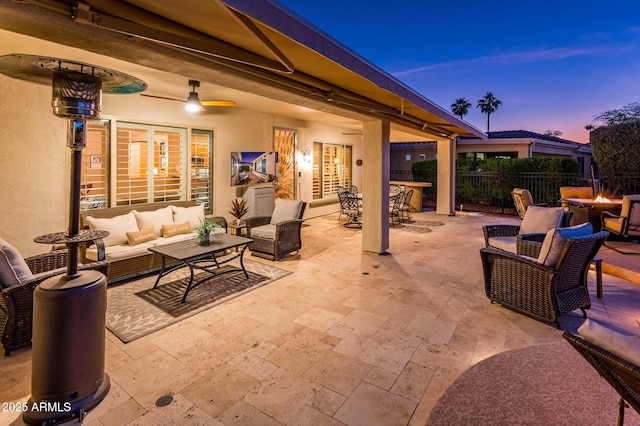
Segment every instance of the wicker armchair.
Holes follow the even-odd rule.
[[[587,272],[591,262],[607,236],[607,231],[567,240],[555,266],[547,266],[530,257],[491,248],[480,249],[484,278],[486,295],[492,301],[543,322],[554,324],[559,327],[558,318],[576,309],[581,309],[586,316],[585,309],[589,309],[591,304],[587,286]]]
[[[33,310],[33,292],[39,284],[49,278],[66,272],[67,258],[67,250],[61,250],[30,257],[24,259],[34,275],[39,274],[31,279],[11,287],[2,289],[0,301],[0,328],[2,343],[6,356],[10,355],[10,351],[31,345]],[[95,262],[83,265],[79,269],[90,269],[97,270],[104,274],[107,274],[107,262]]]
[[[276,200],[276,208],[272,216],[256,216],[245,220],[247,228],[247,235],[254,241],[248,245],[253,255],[266,258],[272,260],[278,260],[287,254],[298,251],[302,247],[301,236],[302,219],[306,206],[306,202],[298,201],[299,205],[295,215],[296,219],[280,221],[272,224],[272,220],[277,216],[278,205],[281,201],[291,203],[293,200]]]
[[[624,424],[624,412],[626,407],[631,406],[636,412],[640,413],[640,366],[623,359],[603,348],[580,337],[565,331],[563,336],[596,370],[616,391],[620,396],[616,425],[621,426]]]

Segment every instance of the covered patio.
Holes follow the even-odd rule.
[[[384,256],[362,253],[362,231],[345,230],[335,214],[307,220],[303,232],[303,251],[277,264],[293,273],[270,284],[142,338],[126,344],[107,332],[106,370],[113,386],[105,400],[86,418],[85,424],[154,424],[174,422],[184,424],[270,424],[423,425],[444,390],[469,367],[493,355],[516,349],[563,341],[562,331],[489,302],[484,293],[479,249],[484,246],[482,225],[520,221],[471,213],[446,216],[425,212],[411,215],[423,228],[420,232],[399,226],[390,230],[391,253]],[[637,307],[640,300],[640,286],[613,275],[604,274],[604,298],[596,299],[594,271],[588,273],[591,302],[588,317],[638,334]],[[31,350],[16,351],[1,361],[0,400],[8,402],[26,401],[30,392]],[[563,328],[574,331],[583,320],[579,310],[560,320]],[[616,398],[605,412],[606,424],[614,424]],[[3,412],[0,423],[8,424],[20,417],[18,413]],[[171,395],[173,403],[159,407],[162,396]],[[620,266],[634,273],[633,263]],[[628,410],[628,421],[635,419],[633,410]],[[571,413],[558,413],[570,421]]]

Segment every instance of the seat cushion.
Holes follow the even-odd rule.
[[[585,340],[627,361],[636,366],[640,366],[640,338],[637,336],[629,336],[621,334],[616,331],[589,319],[587,319],[577,330],[581,337]]]
[[[298,219],[299,214],[301,206],[301,201],[297,200],[293,200],[277,199],[275,207],[270,222],[272,224],[277,224],[286,221]]]
[[[135,212],[135,216],[138,228],[140,230],[146,229],[153,226],[153,231],[157,237],[162,236],[162,225],[170,224],[174,223],[172,206],[167,206],[167,207],[159,209],[153,211]]]
[[[272,224],[268,224],[252,228],[251,229],[251,238],[258,238],[271,240],[275,240],[276,232],[276,225]]]
[[[544,264],[546,266],[555,267],[565,246],[568,239],[585,236],[587,236],[593,233],[593,228],[591,223],[588,222],[571,227],[565,228],[555,228],[549,231],[548,232],[543,242],[538,259],[538,263]]]
[[[192,230],[199,226],[205,218],[205,213],[204,204],[200,204],[195,206],[189,207],[181,207],[171,206],[173,213],[173,222],[176,223],[189,222]],[[168,224],[171,222],[167,222],[164,224]]]
[[[489,246],[494,248],[513,253],[517,253],[517,237],[513,236],[505,236],[501,237],[492,237],[488,238],[488,242]]]
[[[529,206],[527,209],[525,216],[520,227],[519,234],[525,234],[546,233],[551,229],[560,227],[563,218],[564,210],[560,207],[551,207]]]
[[[139,230],[135,215],[136,211],[134,210],[124,215],[119,215],[112,218],[96,218],[89,216],[85,217],[90,229],[94,230],[98,229],[108,231],[109,235],[103,239],[105,246],[108,246],[128,243],[126,232],[135,231]]]
[[[24,259],[14,247],[4,240],[0,238],[0,286],[3,288],[8,288],[27,280],[31,279],[33,275],[26,262]]]

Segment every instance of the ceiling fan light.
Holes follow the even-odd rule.
[[[193,91],[189,94],[185,105],[185,109],[189,112],[197,112],[201,110],[202,108],[197,92]]]

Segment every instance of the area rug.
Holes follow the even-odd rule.
[[[488,358],[469,368],[451,384],[434,406],[427,421],[427,425],[578,425],[614,425],[616,419],[619,396],[611,386],[565,341],[557,342],[507,351]],[[640,415],[630,408],[625,411],[625,424],[634,425],[640,424]]]
[[[390,229],[395,229],[413,233],[427,233],[432,231],[430,227],[438,226],[442,226],[445,224],[443,222],[435,221],[408,220],[407,220],[398,225],[390,227]]]
[[[162,278],[157,288],[153,289],[156,278],[155,274],[111,288],[107,289],[107,304],[106,327],[125,344],[246,293],[261,287],[292,273],[265,263],[245,259],[244,263],[249,275],[248,280],[242,271],[229,272],[206,281],[190,291],[185,303],[180,303],[188,282],[189,268],[181,268]],[[221,267],[227,269],[237,265],[232,264]],[[206,275],[197,274],[195,280]]]

